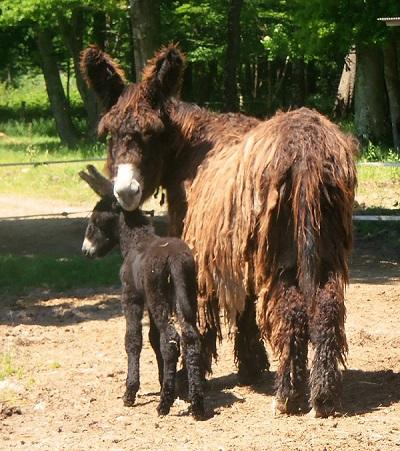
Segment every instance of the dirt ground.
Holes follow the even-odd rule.
[[[82,289],[66,293],[35,293],[22,297],[0,297],[0,351],[8,356],[15,374],[0,381],[0,449],[36,450],[104,450],[335,450],[400,450],[400,251],[383,232],[380,236],[357,238],[351,268],[352,282],[347,292],[347,331],[349,342],[348,368],[344,373],[344,392],[342,409],[336,416],[326,419],[313,419],[306,416],[273,416],[271,406],[276,362],[269,352],[272,366],[261,382],[252,387],[238,387],[231,342],[227,337],[219,349],[220,357],[209,380],[206,403],[210,419],[197,423],[187,413],[187,403],[177,399],[169,416],[158,418],[156,411],[159,393],[156,361],[146,338],[141,359],[141,390],[135,408],[125,408],[122,402],[126,365],[124,346],[124,323],[119,302],[118,287],[97,292]],[[16,221],[0,221],[1,251],[19,252],[31,243],[32,251],[39,248],[37,242],[41,239],[52,249],[58,235],[65,237],[67,226],[64,218],[54,218],[51,223],[35,220],[38,228],[29,231],[37,240],[22,239],[28,230]],[[85,220],[78,219],[69,235],[73,243],[65,248],[64,252],[75,252],[80,242]],[[38,233],[45,223],[53,235]],[[147,338],[148,323],[145,319],[144,333]],[[393,243],[399,243],[397,235]]]

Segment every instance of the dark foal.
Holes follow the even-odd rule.
[[[93,179],[99,181],[106,187],[109,182],[92,167],[88,167],[89,173],[79,173],[101,197],[92,213],[86,231],[82,250],[88,257],[100,257],[106,255],[118,242],[124,259],[120,272],[122,287],[122,301],[126,324],[125,346],[128,357],[128,370],[124,400],[124,405],[133,406],[139,387],[139,359],[142,346],[142,321],[144,305],[148,308],[150,320],[150,342],[156,354],[161,388],[161,397],[157,410],[160,415],[167,415],[175,398],[175,387],[176,369],[181,344],[188,375],[190,404],[193,417],[200,418],[204,416],[203,384],[203,374],[200,368],[200,336],[196,325],[197,305],[197,288],[195,264],[191,251],[181,239],[168,237],[164,238],[157,236],[141,210],[128,212],[121,209],[113,195],[98,189],[99,183],[94,187]],[[181,333],[181,340],[174,324],[174,318],[178,322]]]

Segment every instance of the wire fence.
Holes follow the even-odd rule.
[[[7,167],[30,166],[37,167],[42,166],[63,164],[82,163],[101,161],[105,161],[105,158],[90,158],[88,159],[56,160],[46,161],[22,162],[0,163],[0,167]],[[64,211],[59,213],[43,213],[31,215],[16,216],[0,217],[0,220],[35,219],[33,218],[50,217],[69,217],[75,215],[88,214],[91,210],[83,210],[85,211],[69,212]],[[400,215],[353,215],[353,221],[400,221]],[[386,167],[400,167],[400,162],[358,162],[357,166]],[[154,211],[150,211],[146,214],[154,215]]]
[[[106,161],[106,158],[90,158],[88,159],[59,160],[42,161],[22,162],[0,163],[0,167],[8,167],[27,166],[31,166],[35,167],[47,165],[67,164],[74,163],[83,163],[99,161]],[[356,166],[387,167],[400,167],[400,161],[398,162],[358,162]]]
[[[9,167],[28,166],[39,167],[37,166],[50,165],[64,164],[77,163],[81,163],[99,161],[104,161],[107,159],[103,158],[91,158],[89,159],[84,159],[62,160],[41,161],[31,162],[20,162],[4,163],[0,163],[0,167]]]

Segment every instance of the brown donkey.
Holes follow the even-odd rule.
[[[241,383],[253,382],[269,364],[261,338],[267,338],[279,359],[276,383],[275,412],[293,413],[305,409],[307,398],[307,348],[309,339],[315,350],[309,380],[311,408],[316,416],[328,416],[340,402],[341,380],[340,364],[344,364],[347,348],[344,326],[344,288],[348,280],[348,258],[352,242],[352,208],[356,178],[354,158],[358,144],[319,113],[305,108],[278,114],[268,121],[261,121],[238,114],[217,114],[178,100],[185,58],[176,46],[171,45],[160,50],[144,69],[142,82],[125,86],[123,72],[109,56],[94,46],[83,51],[81,65],[88,84],[94,89],[106,111],[99,125],[99,134],[109,134],[108,168],[114,180],[114,194],[125,210],[134,210],[160,187],[166,189],[172,234],[181,235],[193,250],[198,266],[198,283],[200,292],[199,315],[205,347],[209,354],[215,353],[216,337],[220,336],[219,315],[222,310],[235,337],[235,354]]]

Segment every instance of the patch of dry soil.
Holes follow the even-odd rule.
[[[177,399],[168,417],[158,418],[156,411],[158,396],[157,365],[147,339],[141,357],[141,390],[135,408],[125,408],[122,402],[126,365],[123,340],[125,327],[117,292],[108,289],[99,294],[87,289],[52,296],[39,293],[13,299],[0,297],[0,353],[6,354],[9,367],[15,374],[0,381],[0,449],[37,450],[227,450],[400,450],[400,271],[398,250],[378,240],[357,240],[352,265],[352,283],[347,293],[347,331],[349,342],[348,368],[344,373],[343,409],[336,417],[323,420],[300,416],[273,416],[271,405],[276,361],[260,383],[252,387],[237,386],[231,341],[226,338],[219,350],[220,358],[209,381],[206,404],[211,419],[197,423],[187,413],[187,403]],[[9,234],[8,240],[22,237],[23,233],[12,236],[12,230],[19,231],[18,227],[5,227]],[[58,229],[53,222],[50,228],[64,237],[65,228]],[[81,239],[81,229],[70,235],[78,243]],[[145,320],[144,332],[147,337],[148,324]]]

